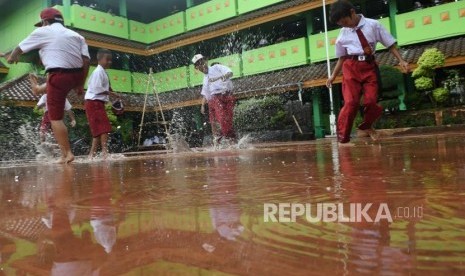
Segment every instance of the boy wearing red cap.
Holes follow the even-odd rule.
[[[222,138],[230,139],[231,142],[235,142],[236,136],[233,125],[233,119],[235,102],[235,98],[233,95],[233,84],[231,80],[233,73],[231,69],[223,65],[219,64],[208,66],[208,61],[202,54],[198,54],[193,57],[192,61],[196,69],[205,74],[201,94],[203,97],[202,101],[201,112],[205,114],[205,103],[208,103],[210,119],[210,122],[212,126],[213,136],[217,135],[217,132],[215,124],[219,122],[221,130],[220,129],[219,137],[214,137],[214,144],[220,142]]]
[[[83,89],[89,66],[89,56],[88,47],[83,37],[77,33],[65,27],[63,17],[58,10],[51,8],[46,8],[40,13],[41,21],[34,26],[41,27],[36,29],[25,39],[18,45],[8,58],[8,63],[12,64],[18,62],[19,55],[38,49],[41,60],[48,74],[47,81],[47,103],[49,116],[54,134],[57,141],[61,148],[62,156],[59,163],[68,163],[73,161],[74,157],[69,144],[67,128],[63,122],[64,110],[66,98],[70,90],[74,89],[79,93],[83,93]]]
[[[338,117],[337,130],[337,134],[340,145],[347,144],[350,140],[350,135],[355,116],[359,108],[362,91],[364,96],[364,115],[363,122],[358,126],[358,130],[376,139],[377,135],[372,125],[382,115],[382,108],[377,104],[378,84],[377,65],[375,59],[376,44],[379,42],[389,49],[392,55],[398,60],[402,71],[409,72],[409,66],[407,62],[403,60],[396,46],[396,39],[376,20],[366,18],[362,15],[356,13],[355,8],[349,1],[343,0],[339,0],[332,4],[331,8],[330,17],[331,21],[343,27],[336,41],[336,55],[339,59],[330,78],[326,81],[329,88],[336,77],[342,69],[343,73],[342,93],[344,101],[344,105]]]

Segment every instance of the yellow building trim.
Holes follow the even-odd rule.
[[[89,39],[86,39],[87,44],[90,46],[98,48],[103,48],[111,50],[116,51],[135,54],[143,56],[149,56],[149,54],[147,50],[143,49],[139,49],[131,47],[125,46],[117,45],[110,43],[102,42]]]

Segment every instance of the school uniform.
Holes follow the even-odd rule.
[[[382,115],[382,107],[377,104],[378,88],[378,83],[377,66],[374,55],[378,41],[387,48],[397,43],[394,37],[376,20],[370,19],[361,15],[361,20],[356,28],[342,28],[336,42],[336,57],[344,59],[342,70],[343,74],[342,91],[344,101],[344,105],[338,117],[337,129],[339,142],[344,143],[349,141],[353,122],[359,109],[362,92],[364,97],[364,116],[363,121],[357,128],[361,130],[366,130],[372,128],[373,123]]]
[[[233,125],[233,120],[235,101],[233,94],[233,82],[229,79],[224,81],[220,79],[215,82],[209,82],[210,79],[221,77],[233,71],[224,65],[217,64],[208,68],[208,73],[204,75],[203,85],[201,94],[203,95],[208,102],[209,112],[209,119],[212,124],[219,123],[221,128],[221,136],[228,138],[235,138],[236,136]]]
[[[40,126],[39,130],[40,128],[41,133],[46,134],[51,128],[51,123],[48,112],[47,99],[47,95],[46,94],[42,95],[37,104],[38,108],[44,106],[44,112],[45,110]],[[64,110],[66,111],[70,111],[72,109],[72,105],[70,103],[68,99],[66,99],[65,102],[65,106]]]
[[[110,82],[107,74],[105,70],[102,66],[98,65],[89,78],[88,83],[88,87],[85,96],[85,106],[86,114],[89,124],[92,135],[94,138],[107,133],[111,132],[111,125],[109,120],[105,109],[105,105],[109,100]]]
[[[77,87],[83,83],[85,77],[82,70],[83,64],[83,56],[89,57],[88,47],[83,37],[77,33],[71,30],[66,28],[60,23],[55,23],[48,26],[40,27],[35,30],[24,40],[19,44],[19,48],[25,53],[38,49],[41,60],[48,74],[47,83],[47,103],[50,120],[62,120],[64,115],[64,108],[67,95],[69,91]]]

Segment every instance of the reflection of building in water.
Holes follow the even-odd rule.
[[[111,181],[108,169],[106,166],[91,166],[92,184],[92,190],[93,194],[92,203],[91,216],[90,223],[93,229],[95,240],[104,248],[107,253],[110,253],[116,242],[117,231],[116,226],[116,221],[111,201],[112,191]]]
[[[244,226],[242,226],[240,220],[241,212],[237,196],[237,178],[236,161],[234,157],[229,157],[215,156],[210,169],[211,171],[206,177],[207,182],[210,195],[210,213],[213,226],[220,236],[228,240],[235,240],[244,230]]]

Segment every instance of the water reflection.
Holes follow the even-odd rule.
[[[41,165],[0,169],[0,265],[5,274],[56,275],[219,275],[223,274],[244,275],[413,274],[458,274],[464,271],[465,251],[465,212],[463,206],[465,175],[465,147],[462,136],[439,136],[386,139],[378,144],[360,144],[352,148],[337,148],[330,142],[302,143],[265,147],[248,150],[159,156],[154,158],[118,160],[99,164],[91,163],[60,167]],[[405,216],[379,222],[309,222],[302,218],[293,223],[263,222],[263,203],[348,203],[374,204],[367,214],[375,218],[378,205],[386,203],[393,214]],[[423,207],[423,217],[406,216],[405,210],[417,210],[418,205]],[[347,207],[343,213],[348,217],[351,211]],[[405,213],[396,213],[401,208]]]

